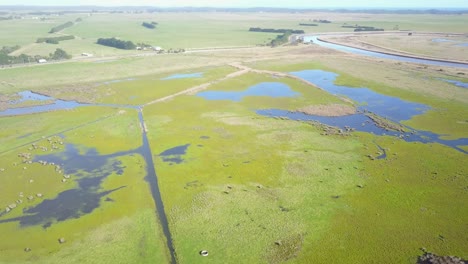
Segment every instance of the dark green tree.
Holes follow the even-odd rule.
[[[68,53],[63,50],[59,48],[57,48],[53,54],[51,53],[50,55],[50,59],[55,60],[59,60],[70,59],[72,56],[68,54]]]

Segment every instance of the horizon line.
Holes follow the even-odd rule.
[[[389,7],[367,6],[358,6],[354,7],[340,6],[316,7],[298,7],[286,6],[282,7],[262,6],[170,6],[162,5],[164,6],[144,5],[38,5],[18,4],[4,5],[0,4],[0,7],[101,7],[105,8],[118,7],[141,8],[215,8],[238,9],[253,9],[257,8],[274,9],[306,9],[310,10],[331,9],[347,9],[349,10],[358,9],[417,9],[422,10],[439,9],[468,9],[468,7],[455,6],[451,7],[438,7],[432,6],[426,7],[419,7],[415,6],[409,7]]]

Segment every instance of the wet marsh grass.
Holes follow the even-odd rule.
[[[278,242],[303,235],[303,243],[292,243],[294,249],[300,244],[302,248],[291,262],[304,264],[313,259],[318,263],[343,262],[398,262],[413,263],[420,253],[418,248],[425,247],[442,254],[466,257],[463,219],[468,217],[463,209],[467,169],[464,154],[438,144],[409,143],[392,137],[376,137],[365,133],[355,132],[352,137],[320,136],[319,131],[307,123],[259,117],[245,112],[239,105],[251,107],[249,97],[237,104],[224,101],[211,101],[203,104],[191,102],[198,107],[191,107],[188,98],[179,98],[165,105],[153,106],[147,109],[147,117],[166,121],[162,126],[150,126],[150,139],[154,133],[159,135],[150,141],[153,148],[162,150],[181,144],[192,143],[182,164],[170,165],[157,160],[156,165],[163,184],[163,198],[170,209],[171,224],[181,263],[190,263],[195,261],[218,262],[218,250],[227,262],[226,255],[238,254],[232,259],[259,262],[273,262],[294,255],[293,251],[278,247]],[[417,101],[430,102],[432,106],[445,107],[447,116],[459,118],[458,111],[464,111],[464,102],[455,103],[450,107],[446,99],[414,95],[410,97]],[[252,218],[234,225],[233,219],[244,219],[240,207],[270,217],[278,225],[273,228],[268,225],[270,219]],[[371,160],[365,156],[377,151],[375,140],[387,151],[387,159]],[[463,126],[448,126],[444,129],[453,136],[467,137]],[[242,89],[237,80],[231,80],[215,89]],[[349,77],[341,79],[342,85],[365,83],[362,79]],[[172,103],[184,105],[179,114],[175,111],[166,112]],[[191,118],[181,126],[174,120],[184,120],[183,111],[191,112]],[[197,252],[202,249],[210,250],[210,259],[201,259]],[[273,107],[285,106],[280,99],[266,100]],[[295,106],[294,99],[288,98],[290,107]],[[411,120],[413,121],[432,113],[428,112]],[[442,131],[435,124],[429,130]],[[246,171],[241,167],[255,164]],[[281,214],[288,214],[288,220],[283,219]],[[205,141],[199,136],[210,136]],[[371,87],[378,91],[377,83]],[[195,113],[203,113],[199,119]],[[167,191],[172,196],[164,196]],[[239,188],[243,193],[238,196]]]
[[[408,143],[388,137],[379,137],[378,144],[387,150],[387,159],[372,161],[363,159],[362,173],[366,176],[365,187],[359,192],[355,192],[344,198],[348,208],[336,214],[326,235],[314,243],[315,250],[307,252],[298,260],[315,259],[317,263],[336,262],[355,262],[366,263],[375,262],[414,263],[420,253],[419,248],[423,247],[447,255],[458,255],[466,258],[466,239],[463,235],[466,231],[466,220],[468,216],[463,208],[466,195],[465,187],[467,182],[466,176],[468,168],[465,164],[466,155],[437,144]],[[369,146],[372,144],[372,137],[362,134],[359,140]],[[328,253],[333,248],[333,254]]]
[[[97,102],[105,103],[120,104],[141,105],[152,101],[156,99],[171,95],[176,93],[198,85],[211,82],[221,78],[235,71],[234,67],[224,66],[224,67],[192,69],[179,72],[161,74],[139,78],[137,80],[125,81],[117,83],[100,85],[95,88],[96,92]],[[179,74],[202,73],[202,77],[186,78],[165,80],[163,79],[176,73]]]
[[[408,101],[426,104],[432,108],[425,113],[414,117],[410,120],[402,122],[416,129],[431,131],[444,135],[443,139],[450,139],[466,137],[466,125],[462,117],[468,115],[467,100],[468,90],[445,83],[436,78],[451,78],[452,74],[443,75],[439,72],[421,69],[408,69],[392,63],[382,63],[372,60],[349,57],[334,58],[329,56],[325,58],[319,58],[313,63],[304,62],[300,60],[294,61],[289,64],[276,61],[268,61],[257,63],[253,66],[262,69],[267,69],[285,72],[296,71],[300,69],[321,69],[339,74],[334,84],[352,87],[366,87],[379,93],[400,98]]]
[[[138,148],[142,145],[141,133],[142,129],[139,121],[137,111],[132,109],[128,109],[122,110],[114,109],[115,114],[99,122],[65,133],[66,138],[78,145],[89,148],[94,148],[101,154],[109,154],[125,150],[130,150]]]
[[[250,262],[261,263],[285,261],[299,254],[301,250],[309,250],[310,243],[324,231],[333,211],[341,206],[340,201],[332,198],[354,188],[358,178],[354,168],[357,162],[352,150],[359,146],[358,142],[340,137],[332,138],[322,138],[318,129],[307,123],[258,117],[253,111],[256,107],[296,107],[314,103],[335,102],[339,99],[296,81],[284,78],[275,80],[290,84],[293,90],[302,92],[302,97],[292,98],[245,97],[242,102],[210,101],[194,96],[179,97],[171,101],[150,106],[145,109],[145,119],[148,123],[150,143],[155,154],[176,146],[190,144],[181,164],[168,164],[155,155],[155,161],[163,198],[170,221],[170,226],[180,263],[191,263],[198,262],[217,263]],[[220,90],[244,90],[249,86],[267,80],[272,77],[255,74],[248,74],[243,76],[217,84],[209,89]],[[197,253],[204,248],[209,251],[209,257],[203,258]],[[166,120],[158,124],[156,120]],[[280,246],[274,241],[282,241]]]
[[[31,147],[30,144],[42,139],[42,137],[46,138],[56,134],[62,133],[68,129],[94,122],[108,117],[117,114],[119,110],[105,107],[80,107],[69,111],[65,110],[57,111],[46,113],[35,114],[19,116],[1,117],[2,127],[0,131],[1,144],[0,145],[0,153],[13,150],[17,147],[27,144],[27,148]]]
[[[465,202],[468,169],[465,154],[437,144],[408,143],[391,137],[381,137],[355,132],[349,136],[331,135],[322,137],[320,128],[310,123],[256,116],[254,110],[260,108],[279,108],[291,110],[317,104],[338,103],[347,104],[323,91],[291,79],[255,74],[246,75],[213,85],[209,89],[239,91],[259,82],[270,81],[284,82],[302,95],[296,98],[245,97],[241,102],[224,101],[209,101],[196,96],[185,95],[146,107],[144,113],[162,196],[180,263],[280,263],[310,263],[311,258],[317,263],[379,262],[414,263],[421,246],[441,254],[466,256],[466,218]],[[15,223],[0,224],[0,233],[8,238],[0,242],[0,262],[17,263],[97,263],[109,262],[167,263],[169,258],[148,186],[144,180],[145,164],[142,157],[135,155],[118,158],[125,168],[124,175],[110,175],[100,187],[105,190],[127,186],[108,195],[113,201],[102,202],[101,208],[81,218],[54,224],[45,231],[39,226],[21,228]],[[69,142],[96,148],[102,153],[128,150],[140,144],[139,126],[134,109],[118,115],[120,108],[87,107],[72,110],[0,119],[0,153],[0,165],[7,169],[1,173],[0,200],[2,206],[16,200],[20,190],[32,194],[43,192],[46,200],[67,188],[77,187],[72,181],[63,184],[51,167],[28,166],[28,170],[13,166],[18,151],[27,151],[30,142],[100,118],[110,117],[98,123],[64,133]],[[282,71],[293,71],[317,68],[341,73],[340,84],[358,87],[365,86],[380,92],[427,104],[436,109],[409,121],[410,125],[457,137],[466,137],[465,125],[459,117],[466,116],[466,95],[464,91],[434,79],[454,72],[436,72],[436,68],[420,69],[406,64],[382,63],[352,56],[320,55],[311,63],[302,59],[260,62],[251,66]],[[101,64],[73,63],[0,71],[0,77],[17,86],[5,85],[5,92],[13,92],[29,87],[42,91],[52,91],[64,97],[79,99],[79,92],[59,88],[74,84],[78,90],[83,88],[77,81],[88,83],[152,74],[168,75],[172,72],[198,72],[201,64],[222,64],[240,57],[246,60],[253,59],[248,51],[213,58],[213,54],[172,56],[127,59]],[[168,164],[158,154],[168,149],[190,143],[181,164]],[[144,100],[180,89],[192,83],[193,79],[178,82],[164,91],[144,95]],[[112,89],[125,90],[125,97],[131,96],[138,81],[109,85]],[[387,160],[370,160],[365,156],[378,150],[376,143],[387,151]],[[229,66],[208,73],[214,78],[230,72]],[[114,94],[108,102],[125,102],[124,98]],[[268,54],[273,57],[291,49],[282,49]],[[205,258],[198,255],[201,249],[208,250],[209,256]],[[8,214],[19,217],[21,206]],[[270,24],[269,14],[265,14],[262,23]],[[63,236],[68,241],[59,245],[57,239]],[[36,199],[22,207],[40,202]],[[33,248],[31,252],[24,252],[25,247]],[[420,78],[426,74],[431,75],[429,79]],[[437,91],[439,85],[447,91]],[[35,176],[33,184],[27,181]],[[70,69],[77,74],[69,75]]]
[[[17,221],[0,224],[0,231],[5,238],[0,244],[2,251],[0,263],[61,263],[65,260],[69,263],[137,262],[142,263],[167,263],[168,254],[163,236],[155,213],[155,207],[148,184],[145,180],[146,166],[144,158],[137,153],[116,158],[123,168],[123,175],[113,173],[106,177],[96,191],[101,192],[122,188],[101,198],[100,206],[92,211],[65,221],[52,221],[50,227],[44,228],[40,225],[20,226]],[[21,198],[22,203],[17,203],[17,207],[1,217],[1,220],[23,216],[23,209],[32,208],[47,200],[56,199],[58,194],[67,191],[77,189],[80,177],[93,177],[73,174],[64,182],[64,172],[55,170],[55,165],[44,166],[37,163],[23,163],[17,153],[32,153],[32,157],[42,154],[59,153],[64,150],[65,145],[70,143],[77,144],[78,149],[96,148],[102,155],[139,147],[141,143],[141,131],[135,110],[123,113],[116,109],[101,107],[83,107],[70,111],[61,111],[11,118],[2,116],[2,127],[9,136],[14,135],[13,130],[17,129],[31,134],[19,140],[14,140],[3,136],[1,146],[10,151],[1,154],[0,165],[2,182],[0,189],[2,194],[0,198],[1,212],[9,205]],[[41,147],[49,146],[56,141],[65,142],[56,150],[43,152]],[[59,140],[57,136],[50,136],[57,133],[63,134],[64,138]],[[110,117],[97,123],[91,122],[106,116]],[[59,237],[64,237],[67,241],[62,244],[58,242]],[[22,142],[33,142],[39,147],[35,150],[30,143]],[[88,125],[80,128],[78,121]],[[70,118],[68,123],[63,121],[64,116]],[[24,248],[30,248],[32,252],[25,252]],[[78,127],[69,131],[64,131],[74,127]]]

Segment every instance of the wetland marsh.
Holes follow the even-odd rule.
[[[36,66],[30,65],[0,69],[0,235],[0,263],[416,263],[427,252],[467,259],[468,141],[468,69],[460,64],[431,61],[376,57],[339,51],[318,43],[289,43],[273,48],[264,46],[274,34],[247,31],[249,26],[293,28],[318,16],[333,18],[331,22],[312,29],[302,26],[308,32],[350,31],[341,24],[356,22],[375,25],[409,27],[429,31],[458,32],[464,29],[468,16],[384,14],[376,21],[375,14],[333,13],[186,13],[114,13],[102,11],[86,18],[82,12],[49,17],[54,25],[81,17],[82,21],[63,31],[81,38],[62,42],[77,54],[89,50],[103,50],[95,56]],[[183,48],[207,48],[194,52],[154,54],[149,51],[125,51],[96,45],[93,38],[116,33],[128,39],[160,45],[183,45],[186,39],[200,40]],[[0,23],[16,23],[17,29],[26,23],[34,28],[23,31],[18,44],[28,44],[35,30],[45,30],[46,24],[31,19]],[[140,21],[160,21],[153,36],[143,29]],[[47,46],[36,44],[24,47],[24,52],[47,51]],[[430,18],[445,24],[431,27]],[[370,41],[379,42],[379,37],[368,34]],[[195,30],[183,38],[177,37],[190,29]],[[433,40],[434,44],[446,45],[448,41]],[[10,46],[10,42],[0,36],[0,42]],[[397,43],[400,33],[389,43]],[[211,34],[202,34],[209,27]]]

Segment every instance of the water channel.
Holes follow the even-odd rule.
[[[318,36],[304,36],[304,42],[312,42],[318,45],[328,48],[350,53],[368,56],[378,58],[388,59],[407,62],[430,65],[443,66],[462,68],[468,68],[468,63],[463,63],[451,62],[440,60],[435,60],[409,57],[409,56],[398,55],[366,50],[361,49],[327,42],[320,40]]]

